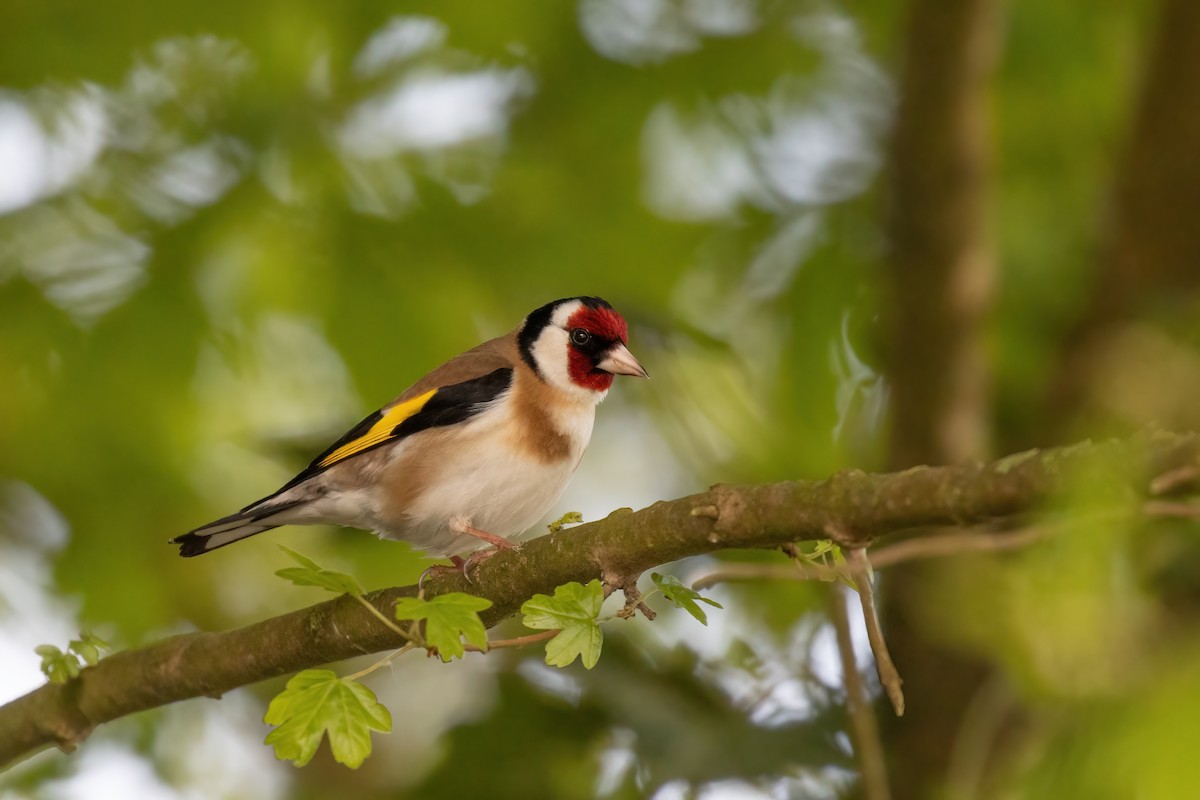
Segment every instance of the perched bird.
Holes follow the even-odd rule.
[[[538,522],[560,497],[590,441],[596,405],[605,397],[616,375],[648,376],[627,347],[627,322],[605,301],[594,296],[556,300],[531,312],[514,331],[469,350],[432,371],[327,448],[281,489],[245,508],[173,539],[182,556],[195,556],[276,527],[289,524],[330,524],[370,530],[385,538],[406,540],[416,547],[455,559],[487,542],[500,547]]]

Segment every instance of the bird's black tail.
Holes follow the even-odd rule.
[[[237,513],[221,518],[170,540],[170,543],[180,545],[180,556],[190,557],[206,553],[237,541],[288,523],[287,519],[280,519],[278,515],[309,501],[304,499],[281,502],[272,502],[277,495],[272,495],[246,507]]]

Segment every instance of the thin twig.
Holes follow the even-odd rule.
[[[878,724],[867,697],[855,656],[846,606],[846,594],[840,586],[834,586],[829,596],[830,616],[836,632],[850,719],[854,749],[858,759],[865,800],[890,800],[890,792],[882,746],[879,735]]]
[[[404,653],[413,649],[417,646],[411,642],[392,652],[384,658],[376,662],[364,669],[343,678],[343,680],[357,680],[365,676],[390,663]]]
[[[1150,493],[1154,495],[1159,496],[1171,493],[1180,488],[1195,484],[1200,481],[1200,467],[1194,464],[1186,464],[1163,473],[1154,478],[1149,485]]]
[[[415,643],[420,639],[411,633],[403,630],[389,619],[372,604],[363,597],[359,595],[354,595],[355,599],[365,607],[387,627],[409,643]]]
[[[1178,502],[1154,500],[1145,502],[1142,508],[1143,512],[1150,516],[1169,517],[1195,520],[1200,518],[1200,503]]]
[[[912,560],[942,557],[973,552],[1005,551],[1023,548],[1047,536],[1050,532],[1049,526],[1034,526],[1010,533],[983,535],[967,532],[941,535],[920,539],[914,538],[888,545],[872,552],[870,562],[876,570]]]
[[[882,632],[874,602],[872,585],[870,578],[870,567],[864,547],[847,550],[846,554],[852,577],[857,588],[863,612],[870,644],[875,657],[877,672],[882,685],[892,704],[897,716],[904,716],[904,698],[901,686],[902,680],[890,656]]]
[[[505,648],[516,648],[548,640],[552,638],[559,633],[559,629],[549,629],[532,634],[506,639],[492,640],[488,642],[487,651]],[[483,649],[467,643],[465,649],[471,652],[487,652]]]
[[[700,576],[690,582],[691,588],[700,591],[722,583],[768,580],[814,580],[831,581],[840,576],[841,571],[798,564],[791,564],[729,563],[716,570]]]
[[[912,539],[880,547],[872,551],[871,564],[877,570],[913,560],[944,557],[975,552],[1007,551],[1022,548],[1047,536],[1051,532],[1045,527],[1038,526],[1003,534],[956,533]],[[793,559],[791,564],[728,564],[710,573],[701,576],[691,583],[692,589],[701,590],[723,582],[769,580],[811,580],[832,581],[848,577],[848,570],[803,563]]]
[[[602,573],[602,586],[606,600],[613,592],[620,589],[626,598],[625,607],[616,615],[624,620],[632,617],[639,611],[649,620],[654,620],[658,615],[643,602],[643,597],[636,585],[641,573],[626,575],[605,568]]]

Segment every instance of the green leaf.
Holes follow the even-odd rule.
[[[822,539],[813,541],[813,550],[802,554],[811,559],[817,559],[834,549],[834,542],[830,539]]]
[[[273,745],[277,759],[293,761],[298,766],[304,766],[312,759],[324,735],[328,734],[331,750],[337,761],[351,768],[358,768],[371,753],[370,731],[391,732],[391,715],[368,687],[356,681],[338,678],[331,670],[305,670],[291,677],[284,691],[272,700],[264,717],[266,723],[278,726],[266,736],[265,743]]]
[[[300,586],[313,586],[326,589],[335,593],[359,596],[363,595],[363,589],[352,575],[325,569],[307,557],[283,545],[278,546],[301,566],[281,569],[276,571],[276,575]]]
[[[547,527],[550,533],[556,533],[562,530],[563,527],[569,524],[583,523],[583,517],[582,512],[572,511],[566,513],[561,517],[548,525]]]
[[[396,600],[395,615],[398,620],[425,620],[425,645],[436,649],[444,662],[456,657],[462,658],[465,651],[462,639],[482,649],[487,647],[486,628],[477,613],[492,606],[490,600],[459,592],[455,592],[437,596],[429,600],[409,597]]]
[[[82,631],[79,639],[70,641],[69,649],[79,656],[89,666],[94,666],[100,659],[101,651],[111,649],[108,643],[88,631]]]
[[[37,646],[34,652],[42,658],[40,669],[51,683],[65,684],[78,677],[81,671],[80,658],[88,666],[94,666],[100,658],[100,651],[109,649],[109,645],[97,636],[86,631],[80,633],[80,639],[71,640],[66,653],[56,646],[47,644]]]
[[[664,597],[677,607],[685,610],[701,623],[707,626],[707,616],[704,610],[698,605],[696,600],[717,608],[723,608],[720,603],[705,597],[695,590],[681,583],[678,578],[672,575],[664,575],[657,573],[652,573],[651,577],[653,582],[662,592]]]
[[[576,657],[580,657],[585,668],[590,669],[597,663],[602,649],[603,631],[594,621],[589,624],[572,626],[562,630],[546,643],[545,664],[561,668],[566,667],[573,663]]]
[[[840,546],[833,546],[832,551],[832,559],[834,568],[838,570],[840,574],[839,581],[852,590],[858,592],[859,588],[849,572],[846,559]],[[868,579],[873,581],[873,572],[868,565]]]
[[[561,632],[547,642],[545,662],[551,666],[564,667],[572,664],[576,657],[580,657],[586,669],[591,669],[597,662],[602,648],[603,634],[597,622],[604,597],[600,581],[595,579],[585,586],[574,582],[557,587],[553,596],[538,594],[523,604],[521,609],[526,627],[545,630],[557,629]]]
[[[73,653],[65,653],[56,646],[45,644],[35,647],[35,653],[42,658],[40,669],[50,682],[60,684],[65,684],[79,675],[79,660]]]

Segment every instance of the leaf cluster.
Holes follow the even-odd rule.
[[[40,645],[35,648],[35,653],[41,657],[40,669],[51,683],[64,684],[78,677],[83,666],[93,666],[100,660],[102,651],[111,649],[109,644],[91,632],[82,631],[79,639],[71,640],[65,652],[56,646],[47,644]]]
[[[270,704],[263,720],[274,727],[264,742],[274,747],[277,758],[302,766],[310,761],[326,736],[335,760],[355,769],[371,754],[371,731],[386,733],[391,731],[391,716],[372,691],[358,680],[411,647],[423,647],[446,661],[464,657],[468,646],[485,653],[489,646],[486,628],[478,613],[492,606],[491,600],[456,591],[426,599],[423,595],[397,599],[394,608],[394,620],[411,623],[406,631],[398,628],[363,597],[364,589],[352,575],[325,568],[301,553],[280,547],[298,565],[276,571],[277,576],[301,586],[311,586],[354,597],[410,643],[403,648],[355,675],[340,677],[326,669],[309,669],[296,674]],[[556,633],[546,642],[545,661],[550,666],[567,667],[579,659],[588,670],[598,663],[604,642],[600,614],[605,595],[601,582],[594,579],[585,585],[574,582],[557,587],[552,595],[538,594],[526,601],[521,609],[526,627]],[[652,574],[654,585],[673,604],[706,625],[707,617],[699,602],[720,608],[720,604],[683,585],[676,577]],[[45,655],[56,668],[70,675],[70,667],[56,650]],[[78,643],[90,657],[92,639]],[[570,523],[572,514],[558,522]]]

